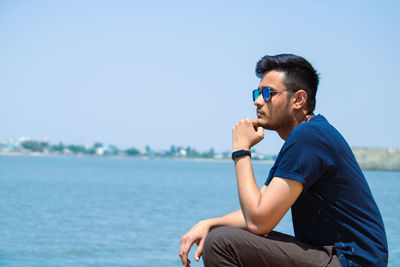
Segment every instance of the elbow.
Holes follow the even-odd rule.
[[[246,228],[248,231],[257,235],[265,235],[269,234],[272,230],[272,228],[267,225],[263,224],[258,224],[251,222],[247,222],[246,220]]]

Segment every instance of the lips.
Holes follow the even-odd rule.
[[[266,114],[262,111],[258,109],[257,110],[257,116],[259,117],[263,115],[264,115]]]

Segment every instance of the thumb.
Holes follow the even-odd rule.
[[[257,134],[261,137],[263,138],[264,136],[264,128],[260,126],[258,126],[257,130]]]
[[[204,242],[205,239],[203,238],[200,242],[196,251],[195,250],[194,258],[196,261],[200,261],[199,260],[202,254]]]

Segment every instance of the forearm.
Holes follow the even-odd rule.
[[[253,233],[265,235],[270,232],[279,222],[287,211],[293,204],[303,190],[303,186],[301,182],[295,180],[278,177],[273,178],[267,187],[264,186],[260,191],[258,188],[254,176],[249,155],[235,159],[235,164],[239,196],[241,207],[244,217],[246,228]]]
[[[211,228],[215,228],[221,226],[232,226],[244,229],[245,227],[246,229],[246,224],[243,215],[242,211],[240,209],[238,210],[221,217],[209,219],[206,220],[210,225]]]
[[[247,228],[252,227],[252,224],[257,224],[260,219],[260,204],[262,195],[255,181],[250,158],[249,156],[241,156],[234,159],[237,179],[239,197],[242,211],[243,213]],[[264,129],[260,126],[256,120],[247,119],[245,120],[240,120],[232,130],[232,143],[233,151],[248,150],[264,138]]]
[[[239,197],[242,213],[243,213],[245,222],[248,228],[252,224],[257,224],[260,212],[260,204],[262,195],[256,183],[254,176],[250,158],[249,156],[244,156],[239,158],[235,159],[235,165]]]

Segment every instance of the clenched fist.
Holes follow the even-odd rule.
[[[240,120],[235,126],[232,130],[232,139],[233,151],[242,150],[248,150],[259,142],[264,138],[264,131],[263,127],[259,126],[256,120],[248,119]]]

